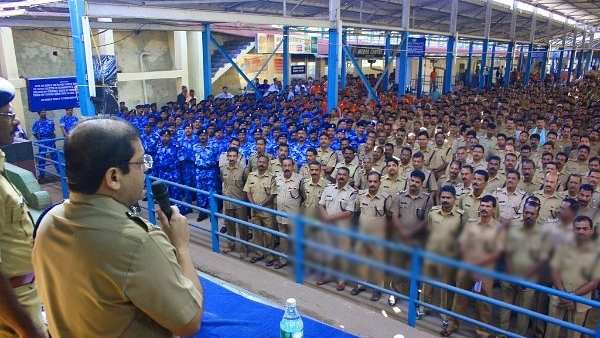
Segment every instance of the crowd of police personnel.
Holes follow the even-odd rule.
[[[189,161],[184,153],[168,159],[181,167],[190,164],[187,184],[206,190],[214,189],[224,195],[291,215],[300,214],[349,230],[414,247],[490,269],[501,265],[506,273],[573,294],[597,299],[600,274],[600,251],[594,231],[600,219],[600,130],[599,77],[591,72],[571,87],[550,86],[519,88],[492,87],[480,94],[466,89],[449,94],[435,102],[426,95],[419,99],[409,94],[399,97],[393,91],[378,93],[382,107],[367,101],[361,84],[352,78],[348,87],[340,91],[340,106],[325,112],[326,86],[319,82],[295,83],[280,92],[268,92],[260,102],[252,95],[186,101],[180,107],[173,101],[154,114],[142,105],[130,113],[123,109],[124,118],[139,126],[144,136],[159,132],[163,137],[154,144],[142,143],[152,156],[173,138],[175,153],[186,147],[191,149]],[[598,309],[508,283],[501,283],[501,300],[595,330],[600,314]],[[381,247],[308,227],[307,237],[336,248],[409,270],[410,257]],[[446,265],[425,260],[423,275],[491,298],[494,281],[488,277],[454,269]],[[323,253],[313,253],[313,259],[378,286],[390,285],[398,292],[407,293],[406,281],[365,265],[354,266],[344,259]],[[294,234],[294,220],[225,201],[222,208],[227,215],[288,234]],[[523,335],[557,338],[559,327],[521,315],[511,325],[511,312],[501,309],[499,327]],[[288,259],[229,241],[224,253],[239,251],[240,258],[280,269],[288,265]],[[266,232],[253,230],[252,243],[290,255],[291,244]],[[439,306],[458,314],[468,314],[469,298],[441,290]],[[484,323],[492,324],[492,305],[474,300],[475,318]],[[247,227],[225,220],[227,234],[246,240],[249,236]],[[443,314],[441,336],[451,336],[461,322]],[[420,296],[424,302],[434,303],[434,287],[425,283]],[[331,276],[318,275],[317,286],[333,281]],[[355,296],[367,289],[362,285],[354,285],[349,293]],[[345,291],[347,281],[337,278],[336,290]],[[478,326],[476,336],[487,337],[491,332]],[[155,168],[168,167],[172,162],[162,164],[157,155]],[[377,302],[382,294],[373,290],[370,299]],[[428,314],[427,308],[420,308],[419,318]],[[187,138],[193,145],[177,145]],[[185,196],[185,200],[191,204],[195,196]],[[197,195],[197,205],[207,203]],[[580,336],[571,330],[568,337]],[[395,296],[387,300],[394,305]]]

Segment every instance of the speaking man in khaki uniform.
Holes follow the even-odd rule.
[[[386,240],[387,227],[390,215],[392,201],[391,195],[380,190],[380,181],[381,175],[377,172],[372,172],[368,174],[368,189],[359,191],[356,198],[355,210],[360,213],[358,221],[360,233],[382,240]],[[383,264],[386,262],[385,250],[382,246],[362,241],[358,241],[355,248],[356,254]],[[385,274],[383,270],[371,267],[366,264],[360,264],[358,270],[360,279],[380,287],[384,287]],[[357,295],[367,289],[361,285],[357,285],[349,292],[353,295]],[[378,291],[373,291],[371,297],[371,301],[378,301],[382,294]]]
[[[33,227],[33,223],[22,195],[8,180],[4,169],[5,155],[0,149],[0,198],[3,208],[0,219],[0,271],[0,337],[45,337],[46,328],[42,321],[40,299],[38,298],[31,259]],[[15,96],[15,87],[8,81],[0,76],[0,147],[12,144],[13,121],[15,117],[11,102]]]
[[[239,162],[239,150],[235,147],[230,147],[227,151],[227,156],[228,164],[220,167],[220,173],[222,181],[222,187],[223,195],[243,201],[246,201],[246,194],[243,190],[247,177],[247,172]],[[248,218],[247,208],[241,205],[227,201],[223,201],[223,208],[226,215],[246,222]],[[236,231],[239,238],[245,241],[248,240],[248,230],[246,225],[235,223],[225,218],[224,223],[227,229],[227,235],[236,237]],[[220,252],[224,253],[232,252],[235,248],[235,241],[227,240],[227,248]],[[241,243],[240,258],[245,259],[248,255],[248,246]]]
[[[331,140],[327,134],[324,133],[319,136],[319,143],[320,147],[317,149],[317,160],[321,163],[323,171],[327,180],[333,182],[336,178],[332,177],[333,171],[337,163],[337,157],[335,152],[330,148]]]
[[[434,206],[429,213],[427,222],[428,236],[425,246],[426,251],[443,256],[448,258],[457,259],[460,253],[458,243],[459,236],[467,219],[464,211],[455,207],[456,199],[456,191],[454,187],[450,185],[444,185],[440,191],[440,206]],[[429,278],[439,279],[443,284],[455,285],[456,270],[451,266],[428,260],[424,260],[423,275]],[[454,294],[444,289],[440,289],[440,302],[439,306],[450,311]],[[423,282],[422,289],[422,301],[430,304],[433,303],[434,287]],[[448,316],[445,314],[440,314],[443,321],[443,326],[448,326]],[[418,316],[422,317],[427,313],[425,307],[420,307]]]
[[[336,184],[331,184],[326,187],[319,202],[319,210],[322,221],[339,227],[345,230],[350,230],[352,217],[354,214],[354,210],[357,191],[348,184],[349,180],[349,170],[344,167],[338,168]],[[351,239],[347,236],[331,232],[327,234],[331,246],[343,252],[349,253],[351,250]],[[339,256],[335,261],[338,271],[348,273],[348,260]],[[343,292],[347,284],[343,278],[339,278],[336,289]],[[315,284],[322,285],[331,281],[327,278],[319,278]]]
[[[273,203],[277,193],[277,189],[274,175],[267,172],[269,159],[266,155],[258,157],[257,170],[249,174],[244,187],[248,200],[251,204],[255,204],[265,208],[274,209]],[[252,223],[270,229],[274,229],[274,219],[271,214],[263,211],[252,209]],[[263,248],[274,249],[274,239],[272,234],[257,229],[253,230],[253,242]],[[255,249],[254,254],[250,261],[252,264],[265,259],[265,253],[259,249]],[[275,263],[272,254],[268,253],[266,255],[267,260],[266,265],[271,266]]]
[[[70,133],[64,149],[69,193],[69,199],[51,209],[40,222],[32,258],[42,300],[47,314],[50,334],[54,337],[165,337],[194,335],[200,327],[203,310],[203,292],[190,254],[189,225],[176,206],[172,206],[170,219],[161,210],[157,211],[162,230],[128,209],[144,196],[145,171],[152,168],[152,158],[144,152],[138,131],[133,125],[121,119],[98,117],[81,121]]]
[[[460,197],[458,203],[458,207],[466,212],[467,218],[470,219],[477,218],[478,216],[480,200],[485,194],[488,179],[489,175],[486,170],[477,169],[473,175],[472,188],[471,190],[466,190]]]
[[[290,157],[282,159],[283,174],[275,178],[277,189],[276,205],[277,210],[287,214],[291,217],[276,216],[276,220],[278,224],[279,231],[291,236],[291,241],[285,238],[281,238],[278,250],[281,254],[291,255],[291,245],[295,231],[294,225],[295,221],[292,217],[299,214],[302,201],[301,196],[300,189],[302,181],[302,176],[294,172],[294,160]],[[288,258],[276,256],[274,269],[280,269],[287,265]]]
[[[544,179],[544,185],[542,189],[537,191],[532,194],[532,196],[536,196],[540,201],[541,206],[540,215],[540,221],[545,222],[543,221],[556,218],[559,207],[562,200],[556,191],[558,183],[558,174],[554,173],[547,173]]]
[[[381,177],[381,181],[380,188],[383,192],[393,195],[400,191],[402,186],[404,185],[404,179],[400,176],[399,169],[399,163],[397,159],[393,158],[389,158],[386,162],[387,173]]]
[[[492,194],[497,200],[499,208],[499,213],[502,220],[509,221],[515,218],[519,218],[522,212],[523,206],[528,195],[526,191],[517,188],[520,177],[519,172],[514,169],[508,169],[506,176],[506,183],[505,187],[495,189]]]
[[[462,260],[466,263],[493,270],[505,247],[506,231],[500,221],[493,219],[497,206],[495,197],[486,195],[481,198],[479,206],[479,217],[470,219],[463,230],[459,238],[459,242]],[[457,287],[466,290],[472,290],[492,299],[493,278],[462,270],[457,273]],[[492,304],[480,301],[474,301],[476,309],[476,319],[481,322],[491,324],[492,318]],[[462,295],[455,294],[452,306],[452,312],[465,315],[470,299]],[[454,318],[449,327],[442,327],[441,336],[447,337],[459,329],[460,319]],[[482,327],[476,327],[475,331],[477,336],[482,338],[490,335],[490,331]]]
[[[360,168],[357,157],[355,155],[355,150],[350,146],[348,146],[342,149],[343,161],[337,163],[332,173],[332,177],[337,177],[337,170],[341,167],[345,167],[349,169],[350,173],[350,177],[351,179],[349,183],[351,186],[355,187],[354,178],[355,175]]]

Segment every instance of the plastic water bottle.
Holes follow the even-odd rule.
[[[280,323],[280,338],[303,338],[303,322],[301,317],[297,309],[296,304],[296,300],[293,298],[288,298],[286,304],[286,309],[283,317]]]

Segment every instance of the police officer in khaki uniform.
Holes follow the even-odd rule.
[[[321,165],[318,161],[307,162],[311,177],[309,180],[303,179],[300,186],[300,191],[302,200],[301,211],[303,216],[309,218],[309,219],[320,220],[319,202],[323,192],[329,183],[328,181],[321,177]],[[316,229],[310,225],[305,228],[305,234],[308,239],[325,243],[322,239],[324,236],[324,231],[321,229]],[[322,260],[322,255],[316,255],[309,251],[309,258],[314,261],[320,263],[324,263]]]
[[[0,246],[0,307],[0,337],[45,337],[46,328],[42,321],[41,312],[41,304],[38,298],[31,260],[33,225],[22,195],[7,179],[4,172],[5,154],[0,149],[0,198],[4,209],[0,221],[0,241],[4,244]],[[15,87],[5,79],[0,77],[0,145],[4,146],[13,143],[13,120],[15,116],[11,102],[15,95]]]
[[[223,195],[232,198],[244,201],[246,200],[246,194],[243,190],[247,177],[247,171],[238,163],[239,153],[238,148],[230,147],[227,152],[228,164],[220,167],[220,173],[222,182]],[[248,218],[247,208],[238,204],[227,201],[223,201],[223,208],[226,215],[246,222]],[[227,228],[227,235],[236,237],[236,227],[239,238],[245,241],[248,239],[248,230],[246,226],[241,224],[235,223],[225,218],[224,223]],[[232,252],[235,248],[235,241],[227,240],[227,249],[224,249],[220,252],[225,253]],[[245,259],[248,255],[248,246],[241,243],[240,256],[241,259]]]
[[[525,204],[523,211],[523,215],[519,222],[518,226],[512,226],[508,229],[505,262],[508,274],[536,283],[540,272],[544,264],[548,258],[548,251],[544,250],[542,229],[536,225],[540,207],[538,203],[530,201]],[[534,294],[534,290],[523,287],[503,281],[501,284],[502,296],[502,301],[526,309],[532,309]],[[512,332],[522,335],[526,335],[530,319],[528,316],[518,313],[516,327]],[[500,328],[509,332],[510,326],[511,311],[502,307],[500,310]]]
[[[543,189],[537,191],[532,194],[532,196],[536,196],[540,201],[541,204],[540,219],[542,222],[550,219],[556,218],[557,212],[559,208],[560,204],[562,200],[556,191],[556,189],[558,182],[558,174],[554,173],[549,173],[545,176]]]
[[[467,218],[472,219],[478,217],[479,208],[479,204],[481,199],[485,194],[487,183],[489,176],[487,171],[479,169],[473,174],[472,189],[464,192],[460,197],[457,206],[466,212]]]
[[[499,188],[503,187],[506,182],[506,174],[499,172],[500,166],[501,161],[499,156],[494,155],[489,157],[487,164],[487,169],[489,176],[486,189],[487,188],[488,192],[492,192]]]
[[[273,209],[274,207],[273,203],[277,193],[277,189],[274,175],[267,172],[269,158],[263,155],[258,158],[257,171],[251,172],[248,176],[243,191],[246,192],[247,198],[250,203],[258,205],[261,207]],[[270,229],[274,229],[274,220],[271,214],[263,211],[252,209],[252,223]],[[262,231],[258,229],[254,229],[253,234],[253,243],[265,248],[270,249],[274,249],[274,242],[273,235]],[[249,262],[255,263],[265,258],[265,253],[259,249],[255,249],[254,255]],[[274,262],[273,256],[269,253],[266,254],[267,262],[267,266],[272,266]]]
[[[493,218],[497,208],[496,199],[490,195],[486,195],[481,198],[479,209],[479,217],[470,219],[463,230],[459,238],[459,242],[462,260],[466,263],[493,270],[505,247],[506,231],[500,221]],[[456,286],[464,290],[474,290],[484,296],[492,298],[493,280],[492,278],[463,270],[458,271]],[[475,301],[476,312],[476,320],[491,325],[492,317],[492,305],[481,301]],[[455,293],[452,308],[452,312],[465,315],[470,298]],[[449,327],[442,327],[441,335],[446,337],[459,329],[460,319],[454,318]],[[482,338],[490,335],[489,330],[477,326],[475,330],[477,336]]]
[[[514,169],[509,169],[506,175],[506,186],[502,188],[496,188],[491,194],[497,199],[500,217],[504,220],[511,220],[514,218],[519,218],[522,212],[523,206],[528,195],[524,190],[517,188],[520,177],[519,172]]]
[[[455,160],[449,163],[448,170],[448,174],[441,175],[437,182],[438,189],[446,185],[450,185],[454,187],[455,191],[457,187],[463,183],[460,177],[461,163]],[[460,192],[456,191],[457,192],[458,196],[460,195]],[[437,205],[440,202],[438,197]]]
[[[580,145],[577,150],[577,159],[568,160],[565,166],[566,173],[577,173],[581,175],[586,175],[589,169],[588,166],[588,159],[590,152],[590,148],[586,145]]]
[[[306,162],[299,170],[299,174],[306,180],[311,180],[310,165],[310,163],[316,161],[317,157],[317,150],[314,148],[310,148],[306,150]],[[321,171],[321,177],[325,177],[324,176]]]
[[[247,169],[248,167],[248,173],[258,170],[257,169],[258,156],[264,155],[268,156],[271,161],[274,157],[270,154],[266,153],[266,139],[262,137],[258,137],[260,138],[255,139],[256,148],[256,152],[252,154],[248,160],[248,164]]]
[[[345,167],[349,169],[350,173],[350,179],[351,177],[350,184],[351,186],[355,187],[354,178],[355,175],[359,169],[359,165],[358,160],[355,155],[355,151],[350,145],[344,148],[342,153],[344,161],[337,163],[332,173],[332,177],[337,177],[337,170],[341,167]]]
[[[522,177],[522,181],[519,182],[518,188],[525,190],[526,192],[530,194],[541,189],[542,184],[535,175],[535,163],[531,160],[527,159],[522,161],[521,167]]]
[[[347,230],[351,230],[351,222],[354,211],[356,196],[357,191],[348,184],[349,180],[349,170],[344,167],[338,168],[336,184],[331,184],[326,187],[319,202],[319,208],[321,219],[325,222]],[[332,233],[328,233],[329,244],[339,250],[349,253],[351,250],[351,239],[347,236]],[[348,274],[348,260],[340,257],[336,262],[337,270]],[[345,280],[340,278],[336,286],[337,291],[344,291],[346,284]],[[319,278],[315,284],[322,285],[331,281],[327,278]]]
[[[426,251],[456,260],[459,256],[458,238],[463,228],[464,224],[467,220],[464,211],[455,207],[456,199],[456,189],[450,185],[443,185],[440,191],[440,206],[434,206],[429,213],[427,222],[428,236],[425,246]],[[456,270],[451,266],[428,260],[424,260],[423,275],[427,277],[439,280],[444,284],[455,285]],[[439,306],[450,311],[454,294],[444,289],[440,289],[440,302]],[[422,287],[421,300],[429,304],[433,303],[434,288],[429,284],[423,283]],[[426,307],[420,307],[418,315],[421,319],[427,312]],[[448,316],[444,314],[439,314],[447,327]]]
[[[429,164],[429,169],[434,173],[435,177],[439,180],[446,171],[449,164],[452,160],[451,146],[446,143],[445,134],[442,132],[437,132],[435,135],[435,143],[434,154]]]
[[[400,175],[398,170],[399,168],[399,164],[398,160],[394,158],[387,159],[387,174],[382,176],[381,179],[380,190],[391,195],[393,195],[400,191],[404,185],[404,179]]]
[[[327,134],[324,133],[320,135],[319,140],[320,147],[317,150],[317,160],[321,163],[325,178],[331,182],[332,182],[336,179],[331,176],[335,167],[337,163],[337,157],[335,152],[330,148],[331,140]]]
[[[372,165],[373,163],[373,159],[371,155],[364,155],[362,162],[362,168],[358,168],[354,175],[352,180],[354,183],[354,188],[358,190],[363,190],[367,188],[367,174],[374,170]]]
[[[277,158],[273,159],[270,160],[268,171],[275,176],[278,176],[283,174],[283,170],[282,161],[283,159],[288,157],[289,155],[289,145],[286,143],[279,143],[277,153]]]
[[[424,230],[427,224],[427,216],[434,203],[434,201],[431,195],[422,191],[422,185],[426,175],[420,170],[416,169],[411,172],[409,179],[408,190],[404,190],[393,195],[392,206],[392,222],[394,226],[391,237],[393,241],[397,241],[405,245],[416,247],[422,247],[425,239]],[[398,252],[390,253],[391,265],[409,269],[410,257],[404,253]],[[403,294],[408,294],[408,283],[404,278],[392,277],[392,287]]]
[[[279,231],[293,237],[295,232],[294,224],[294,220],[289,218],[300,213],[301,202],[302,204],[300,189],[302,180],[302,176],[293,171],[295,161],[291,158],[286,158],[282,160],[283,170],[283,174],[275,178],[277,189],[276,206],[278,211],[288,214],[290,217],[277,216],[276,218],[278,225]],[[290,255],[291,251],[290,244],[293,240],[289,240],[281,237],[278,252],[283,254]],[[288,258],[276,256],[274,269],[280,269],[287,265]]]
[[[418,170],[422,171],[425,175],[425,179],[422,183],[422,190],[430,194],[434,201],[435,202],[436,195],[437,191],[437,185],[435,175],[429,170],[423,167],[423,155],[419,152],[414,153],[412,158],[413,170]],[[403,190],[407,190],[408,188],[411,172],[406,172],[405,174],[406,180],[405,185]]]
[[[589,217],[581,215],[575,218],[573,222],[573,230],[575,234],[575,240],[569,244],[558,248],[550,263],[552,271],[553,287],[558,290],[587,298],[591,298],[592,293],[600,282],[593,270],[595,263],[598,258],[598,250],[595,242],[592,238],[594,233],[592,221]],[[551,295],[548,315],[558,319],[563,319],[566,314],[567,321],[579,326],[583,325],[590,306],[564,299]],[[545,338],[557,338],[560,330],[558,326],[548,323],[546,329]],[[566,337],[577,338],[582,334],[569,330]]]
[[[372,172],[368,174],[368,189],[359,191],[357,195],[355,209],[359,214],[358,222],[360,233],[377,238],[377,239],[386,240],[387,227],[390,215],[392,201],[391,200],[391,195],[380,190],[380,182],[381,174],[376,172]],[[355,248],[356,254],[381,263],[386,263],[385,247],[378,245],[362,241],[358,241]],[[360,279],[383,288],[385,275],[384,271],[371,267],[366,264],[360,264],[358,270]],[[357,285],[349,292],[353,295],[357,295],[367,289],[361,285]],[[373,291],[371,297],[371,301],[378,301],[382,294],[378,291]]]

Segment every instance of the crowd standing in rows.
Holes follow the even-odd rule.
[[[118,115],[138,127],[145,152],[155,160],[150,173],[166,180],[207,191],[213,191],[265,208],[306,216],[349,230],[415,247],[492,270],[499,264],[510,274],[583,297],[597,297],[600,274],[600,253],[595,232],[600,219],[600,74],[591,72],[572,86],[488,87],[482,94],[465,88],[450,94],[415,98],[409,93],[399,98],[396,91],[378,92],[381,107],[368,100],[362,82],[350,77],[347,88],[339,90],[339,106],[327,111],[327,81],[295,81],[285,89],[278,80],[260,86],[262,101],[254,94],[232,95],[225,86],[222,93],[199,101],[184,85],[177,99],[158,109],[156,104],[139,105],[130,111],[122,101]],[[500,300],[594,329],[600,316],[598,309],[503,282]],[[410,256],[342,236],[307,228],[307,236],[346,252],[354,252],[369,259],[410,269]],[[424,261],[423,275],[492,298],[493,279],[431,261]],[[366,266],[351,266],[346,259],[320,253],[312,259],[378,286],[391,285],[397,292],[408,294],[407,281]],[[294,220],[225,201],[222,206],[224,214],[293,235]],[[240,258],[280,269],[289,264],[286,259],[230,240],[224,253],[239,251]],[[271,233],[255,230],[251,240],[262,247],[290,255],[292,248],[283,238],[276,248],[277,239]],[[470,299],[441,289],[440,307],[465,315]],[[530,318],[520,314],[512,327],[510,311],[501,310],[500,327],[525,336],[530,326]],[[209,209],[207,196],[169,186],[170,197]],[[535,319],[532,334],[537,337],[558,337],[558,327]],[[246,226],[225,220],[227,234],[247,241],[250,235]],[[476,320],[492,323],[492,305],[475,300]],[[449,336],[459,328],[460,320],[442,314],[442,336]],[[434,288],[424,283],[420,297],[427,303],[433,303]],[[332,281],[332,277],[320,274],[315,284],[322,285]],[[488,329],[479,326],[475,331],[480,338],[491,335]],[[356,284],[349,293],[356,296],[367,289]],[[338,278],[336,289],[343,292],[347,281]],[[376,302],[382,295],[374,290],[369,298]],[[182,214],[190,213],[192,208],[179,204]],[[421,306],[419,318],[430,312]],[[200,212],[197,222],[209,216]],[[392,295],[387,301],[393,305],[397,301]],[[569,330],[569,337],[579,337],[577,333]]]

